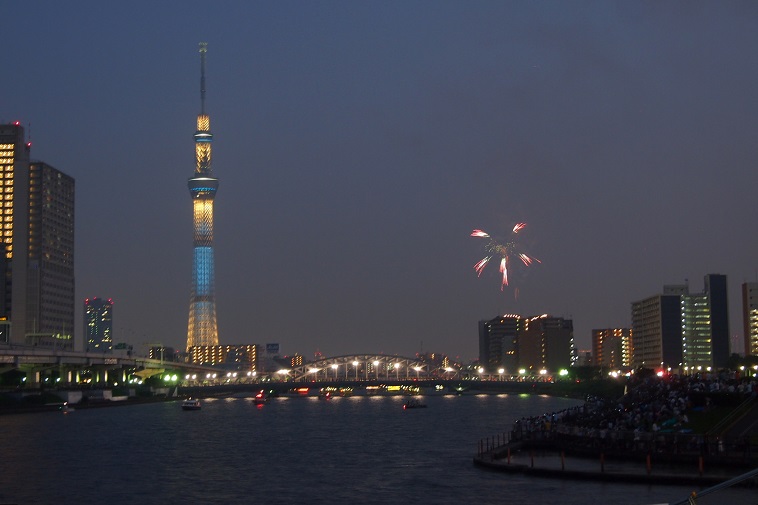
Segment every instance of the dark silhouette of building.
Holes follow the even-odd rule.
[[[479,363],[490,373],[494,373],[503,368],[506,372],[515,374],[518,366],[517,355],[517,339],[521,320],[521,316],[509,314],[487,320],[479,321]]]
[[[55,347],[74,349],[75,282],[74,271],[74,224],[75,182],[73,178],[45,163],[34,161],[29,165],[29,212],[27,293],[26,322],[27,332],[40,336],[49,335]]]
[[[712,349],[712,365],[719,368],[726,367],[730,356],[730,338],[728,308],[727,283],[727,279],[726,275],[714,274],[709,274],[705,276],[704,285],[704,294],[706,295],[710,314],[710,338]]]

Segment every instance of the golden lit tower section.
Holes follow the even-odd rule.
[[[213,175],[211,164],[211,153],[212,137],[209,116],[205,114],[205,62],[208,43],[200,43],[199,48],[201,59],[201,112],[197,118],[197,130],[194,136],[196,159],[194,177],[189,179],[188,185],[193,203],[194,245],[192,284],[188,326],[187,349],[196,346],[218,346],[218,336],[214,284],[213,214],[213,204],[219,181]]]

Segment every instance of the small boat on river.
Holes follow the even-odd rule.
[[[421,402],[420,400],[413,398],[415,399],[410,399],[403,404],[403,409],[425,408],[427,407],[427,405],[422,403]]]
[[[201,408],[201,404],[199,400],[200,399],[187,398],[189,399],[184,400],[181,405],[182,410],[200,410]]]
[[[254,400],[254,404],[259,405],[265,404],[268,400],[268,395],[267,395],[265,390],[261,390],[255,395]]]

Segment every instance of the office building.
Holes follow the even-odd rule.
[[[188,185],[193,204],[194,246],[192,280],[192,289],[190,301],[187,342],[186,347],[188,352],[193,347],[207,348],[217,346],[219,342],[217,323],[215,293],[215,276],[213,234],[213,217],[214,201],[219,181],[214,177],[211,162],[211,148],[213,137],[210,131],[210,118],[205,112],[205,58],[208,44],[200,43],[201,65],[201,112],[197,117],[197,130],[194,136],[196,157],[195,176],[189,179]]]
[[[29,213],[26,317],[27,341],[33,340],[35,344],[73,350],[74,346],[75,281],[74,274],[74,218],[75,182],[73,178],[45,163],[36,161],[29,164]]]
[[[95,297],[85,299],[84,306],[84,316],[85,350],[88,352],[94,352],[111,353],[113,348],[113,301],[109,298],[107,299]]]
[[[744,350],[745,356],[758,356],[758,281],[751,283],[742,283],[742,306],[744,345]]]

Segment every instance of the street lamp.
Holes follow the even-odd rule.
[[[380,362],[377,360],[376,359],[373,363],[376,373],[376,378],[378,381],[379,377],[379,370],[378,366]]]
[[[320,369],[316,368],[310,368],[308,372],[314,374],[314,378],[313,379],[314,381],[317,380],[317,373],[318,373]]]
[[[394,367],[396,371],[396,380],[399,380],[399,370],[400,366],[401,366],[399,362],[396,362],[394,365]]]
[[[356,361],[353,361],[352,363],[355,369],[355,380],[358,381],[358,367],[359,363],[356,359]],[[347,371],[346,374],[347,376]]]
[[[338,364],[332,364],[331,367],[334,371],[334,376],[336,382],[338,379],[337,374],[338,376]]]
[[[417,366],[413,367],[413,368],[417,373],[417,381],[419,378],[419,374],[422,368],[423,367]]]

